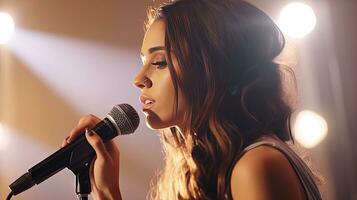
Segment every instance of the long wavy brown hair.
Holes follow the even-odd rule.
[[[149,195],[150,199],[172,200],[177,199],[230,199],[230,178],[232,169],[239,158],[240,154],[245,147],[261,136],[267,134],[274,134],[282,140],[287,141],[292,139],[290,128],[291,109],[284,99],[284,93],[282,85],[282,75],[289,71],[273,61],[281,52],[285,44],[285,40],[280,30],[272,20],[262,11],[247,2],[239,0],[178,0],[149,10],[147,28],[156,20],[163,20],[165,24],[165,46],[168,53],[168,65],[177,95],[179,89],[181,90],[187,105],[185,116],[185,127],[181,130],[174,127],[162,131],[162,141],[165,154],[165,167],[154,181]],[[172,61],[172,54],[178,60],[178,67],[174,68]]]

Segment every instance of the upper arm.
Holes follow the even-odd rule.
[[[304,199],[304,192],[301,184],[294,170],[285,156],[279,150],[266,146],[261,146],[247,152],[234,166],[231,177],[231,188],[233,199],[238,200],[284,200],[288,199],[293,200],[299,200]]]

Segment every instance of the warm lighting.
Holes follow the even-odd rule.
[[[0,151],[3,150],[5,150],[9,143],[9,139],[8,132],[5,126],[1,124],[0,125]]]
[[[67,37],[60,35],[37,30],[26,29],[22,27],[17,27],[12,39],[6,45],[8,50],[21,61],[32,74],[50,89],[52,94],[61,99],[72,108],[74,112],[85,114],[89,111],[96,113],[100,116],[105,116],[109,106],[126,101],[126,96],[135,94],[128,92],[123,93],[118,91],[128,91],[128,86],[130,87],[132,79],[137,71],[128,66],[140,66],[140,60],[135,51],[128,48],[121,48],[110,45]],[[94,86],[102,89],[96,91],[96,96],[107,97],[100,100],[93,98],[93,88]],[[94,85],[88,85],[92,79],[96,80]],[[80,73],[80,78],[77,77]],[[116,86],[114,88],[109,86]],[[125,74],[125,76],[120,75]]]
[[[312,111],[304,110],[306,111],[302,111],[297,115],[294,126],[294,136],[297,141],[302,145],[307,148],[312,148],[316,146],[326,137],[328,129],[327,123],[325,119],[323,117]]]
[[[12,18],[9,14],[2,12],[0,12],[0,45],[3,44],[5,44],[11,37],[14,32],[15,28],[15,26],[14,22]]]
[[[314,12],[312,8],[306,4],[297,2],[293,2],[284,7],[282,11],[281,10],[279,25],[283,32],[290,36],[294,38],[300,38],[307,35],[308,34],[315,28],[316,24],[316,17]]]

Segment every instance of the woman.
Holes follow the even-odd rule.
[[[283,50],[285,42],[281,31],[267,15],[247,2],[236,0],[179,0],[152,10],[149,14],[146,33],[142,44],[141,55],[143,66],[135,78],[134,83],[142,93],[140,98],[148,127],[159,130],[166,156],[166,164],[150,194],[151,199],[225,199],[254,200],[285,199],[296,200],[321,198],[311,172],[301,160],[284,142],[291,140],[290,123],[291,109],[285,100],[282,84],[282,68],[272,60]],[[121,199],[119,183],[119,150],[112,140],[104,145],[96,133],[87,130],[86,135],[89,142],[96,151],[97,156],[92,166],[93,199]],[[81,119],[77,127],[73,129],[64,144],[69,142],[85,129],[93,127],[99,120],[96,116],[90,115]]]

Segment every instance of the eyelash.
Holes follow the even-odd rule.
[[[157,66],[158,69],[162,69],[166,67],[167,66],[167,62],[165,61],[156,61],[158,62],[153,62],[150,64]]]

